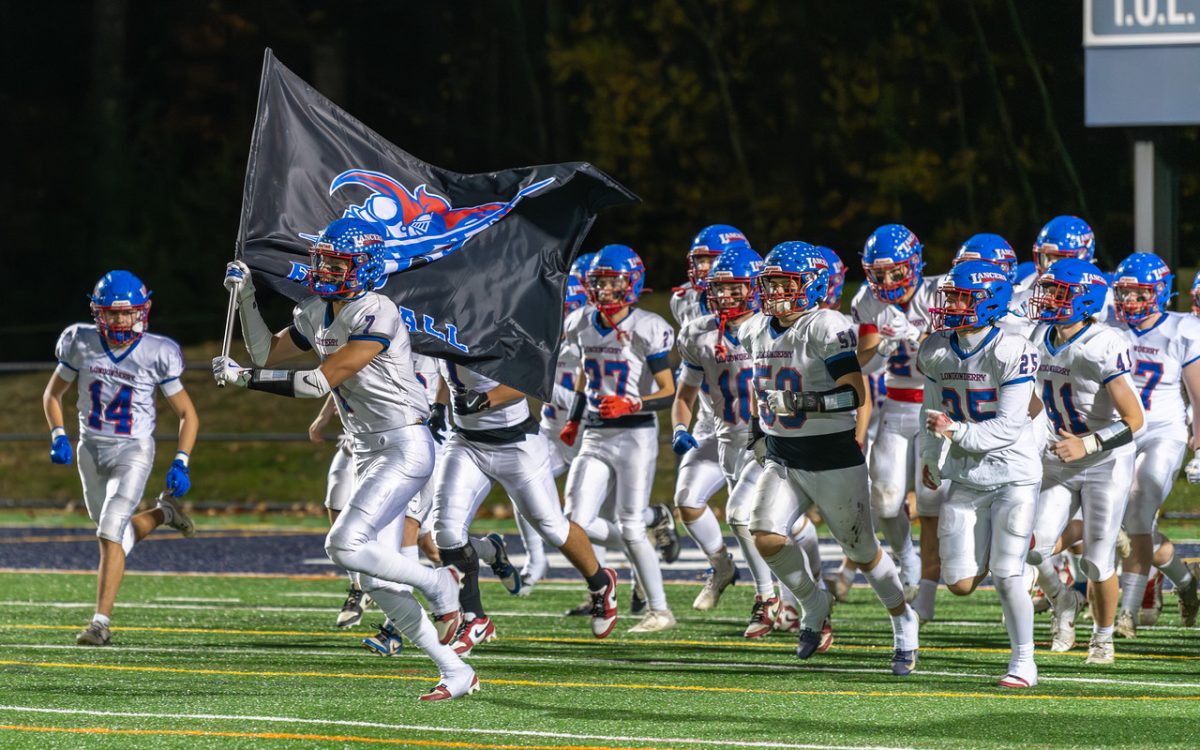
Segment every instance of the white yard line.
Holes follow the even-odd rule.
[[[238,603],[242,600],[238,598],[221,598],[199,597],[154,597],[154,601],[159,602],[182,602],[205,603]]]
[[[1,712],[108,717],[113,718],[144,718],[277,723],[366,728],[407,731],[581,740],[644,744],[679,744],[730,747],[782,748],[786,750],[913,750],[909,748],[886,746],[806,744],[687,738],[667,738],[565,733],[543,731],[380,723],[374,722],[278,716],[126,712],[0,705]]]

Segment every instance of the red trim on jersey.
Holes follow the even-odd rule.
[[[859,325],[859,337],[868,334],[878,333],[878,329],[877,325],[864,323]]]
[[[892,400],[909,403],[923,403],[923,389],[899,388],[895,388],[889,387],[886,392],[886,397]]]

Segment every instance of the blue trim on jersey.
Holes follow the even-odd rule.
[[[1160,312],[1158,321],[1148,328],[1144,329],[1139,329],[1134,326],[1134,324],[1128,324],[1130,329],[1136,336],[1140,337],[1149,333],[1161,325],[1167,320],[1168,316],[1165,312]]]
[[[385,337],[373,335],[359,334],[349,336],[348,341],[364,340],[365,341],[373,341],[382,344],[385,351],[390,347],[391,340]]]
[[[741,346],[740,341],[731,331],[731,330],[727,328],[724,333],[725,339],[736,346]]]
[[[703,368],[686,361],[683,361],[682,364],[690,369],[701,372],[703,372]]]
[[[599,310],[594,310],[592,317],[592,323],[595,328],[602,336],[606,336],[615,329],[604,326],[600,321],[600,314]]]
[[[1183,363],[1181,367],[1185,368],[1189,365],[1197,361],[1200,361],[1200,355],[1194,358]]]
[[[657,353],[650,354],[645,357],[646,362],[651,362],[659,360],[665,358],[669,355],[669,351],[665,351]]]
[[[1102,381],[1103,384],[1107,384],[1109,382],[1122,375],[1131,373],[1128,369],[1125,369],[1115,373]]]
[[[1001,387],[1035,381],[1035,378],[1032,376],[1023,376],[1025,377],[1020,377],[1007,381],[1001,383]]]
[[[1045,344],[1052,355],[1057,355],[1081,336],[1090,328],[1091,323],[1087,323],[1082,329],[1059,347],[1055,347],[1051,340],[1051,335],[1054,330],[1054,326],[1049,326],[1044,334]]]
[[[78,373],[80,371],[76,368],[75,368],[64,361],[58,359],[58,363],[71,370]]]
[[[966,352],[959,346],[957,332],[949,338],[950,347],[961,360],[965,360],[984,349],[999,333],[999,329],[993,326],[980,345],[970,352]]]
[[[179,380],[181,376],[173,376],[159,382],[158,385],[165,385],[165,384],[175,380]]]
[[[97,332],[103,349],[108,357],[113,363],[118,364],[131,354],[135,350],[142,340],[142,337],[137,338],[120,356],[115,356],[109,346],[106,337]]]
[[[929,374],[922,373],[930,382],[936,385],[938,382],[936,379],[928,375]]]
[[[333,324],[334,317],[332,303],[327,301],[326,304],[324,319],[324,326],[328,327]]]
[[[697,291],[698,297],[698,305],[699,309],[703,315],[707,315],[711,314],[708,308],[707,301],[707,295]]]
[[[848,357],[857,357],[856,353],[851,351],[847,351],[843,352],[840,352],[824,360],[824,362],[827,366],[844,359]]]

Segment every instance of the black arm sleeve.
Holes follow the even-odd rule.
[[[1099,430],[1095,433],[1099,441],[1101,449],[1107,451],[1133,442],[1133,431],[1125,420],[1123,419]]]
[[[821,392],[811,391],[805,391],[799,394],[801,410],[805,412],[841,412],[853,410],[861,405],[858,390],[849,384],[843,384],[833,389]]]
[[[246,387],[251,390],[256,390],[294,398],[295,394],[294,376],[295,370],[277,370],[253,369],[251,378]]]
[[[674,395],[668,397],[664,397],[642,401],[641,412],[645,412],[658,411],[670,408],[673,404],[674,400]]]
[[[847,374],[856,373],[861,373],[861,367],[856,356],[852,352],[849,356],[840,356],[835,359],[826,362],[826,370],[835,381]]]
[[[671,367],[669,356],[662,356],[647,360],[648,365],[651,373],[656,374]]]
[[[577,422],[582,420],[586,408],[587,400],[585,395],[581,392],[576,392],[568,416],[568,421]]]

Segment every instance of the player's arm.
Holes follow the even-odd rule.
[[[855,352],[848,348],[825,359],[826,370],[834,380],[836,387],[823,391],[764,390],[767,408],[776,415],[789,416],[797,414],[832,413],[855,410],[867,402],[865,381]]]
[[[677,428],[682,425],[684,429],[691,425],[694,412],[694,405],[699,393],[699,387],[685,382],[681,382],[675,394],[671,409],[671,416],[672,422]]]
[[[57,370],[52,374],[43,394],[43,409],[51,434],[52,447],[50,453],[51,461],[56,464],[70,464],[73,460],[71,444],[64,427],[64,421],[62,401],[64,395],[71,385],[71,381],[60,376]]]
[[[186,390],[180,386],[178,390],[174,390],[166,397],[169,404],[179,419],[177,451],[166,476],[166,487],[174,497],[180,497],[190,489],[189,463],[199,430],[199,420],[195,407]]]
[[[935,435],[947,438],[964,450],[976,454],[982,454],[1011,446],[1019,439],[1022,431],[1029,421],[1029,410],[1034,388],[1034,379],[1029,376],[1004,384],[998,389],[996,417],[977,422],[954,422],[946,414],[931,410],[926,420],[926,430]]]
[[[1089,455],[1131,443],[1135,434],[1144,424],[1144,414],[1140,398],[1133,387],[1127,372],[1109,380],[1104,387],[1109,394],[1118,413],[1119,419],[1099,429],[1082,436],[1076,436],[1063,429],[1058,430],[1061,438],[1053,447],[1055,454],[1066,464]]]
[[[860,326],[857,353],[857,358],[861,369],[869,367],[868,366],[876,355],[881,339],[876,326]]]
[[[291,325],[274,334],[270,341],[268,352],[261,362],[252,356],[254,363],[262,367],[272,367],[304,356],[311,348]]]
[[[1194,451],[1200,448],[1200,419],[1196,415],[1196,411],[1200,406],[1200,360],[1194,360],[1183,367],[1182,374],[1184,385],[1188,398],[1193,410],[1193,417],[1191,426],[1192,436],[1189,447]]]
[[[865,447],[873,405],[870,398],[866,398],[856,412],[855,440],[861,448]],[[863,386],[863,393],[869,393],[869,389],[867,386],[866,376],[862,375]]]
[[[327,358],[318,368],[299,370],[256,368],[242,368],[227,358],[218,357],[213,360],[214,377],[220,382],[227,382],[243,387],[295,398],[324,398],[335,388],[367,366],[388,345],[376,340],[350,340]]]
[[[326,399],[321,408],[308,429],[308,435],[310,442],[316,443],[320,443],[324,440],[322,432],[331,420],[333,415],[336,411],[336,406],[333,399],[333,395],[331,393]]]

